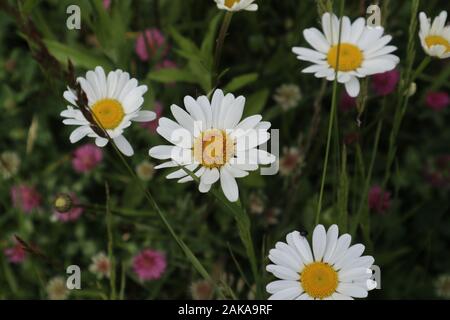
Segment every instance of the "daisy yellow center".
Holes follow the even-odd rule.
[[[122,121],[125,115],[124,110],[121,104],[117,100],[109,99],[103,99],[94,104],[92,108],[92,112],[95,116],[94,119],[105,129],[115,129]]]
[[[195,139],[193,151],[195,160],[205,167],[210,168],[219,168],[226,164],[235,153],[235,149],[234,140],[223,130],[211,129],[202,132],[200,136]]]
[[[239,0],[225,0],[225,6],[226,6],[231,9],[235,3],[239,3],[241,1]]]
[[[313,263],[306,265],[301,273],[300,279],[302,287],[307,294],[312,297],[318,299],[323,299],[328,297],[332,295],[336,291],[338,284],[338,274],[329,264],[321,262],[313,262]]]
[[[364,58],[362,51],[356,46],[352,44],[346,43],[341,43],[339,49],[337,44],[330,48],[328,52],[327,59],[329,65],[336,70],[346,72],[355,70],[361,66]],[[339,57],[338,66],[336,66],[337,60],[338,52],[339,50]]]
[[[446,51],[447,53],[450,52],[450,43],[444,37],[440,36],[432,35],[434,36],[429,36],[425,38],[425,42],[429,48],[436,45],[441,45],[445,47],[446,47]]]

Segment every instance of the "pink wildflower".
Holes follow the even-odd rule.
[[[17,243],[12,247],[4,249],[4,253],[10,263],[17,264],[21,263],[25,260],[26,256],[26,252],[22,246],[21,244]]]
[[[18,186],[13,186],[11,189],[11,196],[14,207],[22,209],[26,213],[31,213],[35,209],[39,207],[41,202],[41,196],[35,189],[35,188],[24,185],[20,185]]]
[[[396,69],[382,73],[373,75],[372,78],[372,86],[374,90],[378,95],[385,96],[390,94],[395,91],[395,90],[400,78],[400,72]]]
[[[72,165],[74,170],[79,173],[84,173],[88,172],[92,170],[101,162],[103,158],[103,154],[100,148],[93,144],[86,144],[79,147],[75,150],[73,154]]]
[[[385,213],[390,207],[390,199],[391,195],[390,192],[384,192],[380,186],[373,186],[370,190],[368,195],[368,199],[369,207],[372,212],[381,213]]]
[[[133,258],[133,267],[134,271],[138,276],[141,281],[151,280],[155,280],[161,278],[162,274],[165,272],[167,265],[166,259],[164,254],[158,251],[146,249]]]
[[[429,108],[434,110],[437,111],[441,111],[447,107],[450,103],[450,99],[449,95],[445,92],[429,92],[426,97],[426,104]]]
[[[152,58],[158,55],[161,56],[166,56],[168,49],[164,35],[158,29],[152,28],[153,29],[148,29],[140,33],[136,41],[135,50],[137,54],[141,61],[147,61]],[[144,32],[146,37],[144,40]]]

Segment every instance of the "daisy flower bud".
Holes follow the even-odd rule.
[[[54,208],[57,212],[62,213],[66,213],[71,209],[73,205],[73,201],[70,195],[63,193],[61,193],[56,196],[53,203]]]

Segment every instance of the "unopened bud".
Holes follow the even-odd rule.
[[[60,213],[66,213],[72,209],[73,205],[73,201],[70,195],[62,193],[63,194],[58,194],[55,199],[53,204],[56,211]]]

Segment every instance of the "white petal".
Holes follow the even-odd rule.
[[[183,127],[188,130],[193,134],[194,132],[194,120],[188,113],[178,106],[173,104],[170,108],[173,115],[177,122]]]
[[[353,22],[352,27],[351,35],[350,39],[350,43],[357,43],[359,40],[364,30],[366,22],[364,18],[360,17]]]
[[[273,274],[278,278],[284,280],[295,280],[293,281],[299,280],[299,274],[295,272],[288,268],[281,266],[271,264],[266,267],[267,271],[272,273]]]
[[[359,80],[355,77],[353,75],[349,81],[345,83],[345,87],[347,92],[350,97],[356,97],[359,95],[360,89],[360,85]]]
[[[206,126],[206,118],[200,105],[190,96],[186,96],[184,99],[184,104],[186,109],[190,114],[194,120],[200,122],[202,126]]]
[[[305,237],[301,236],[299,232],[295,231],[293,234],[293,238],[292,239],[294,243],[296,248],[300,255],[304,264],[308,264],[312,262],[313,262],[313,257],[310,246],[308,242]]]
[[[269,300],[293,300],[302,294],[304,292],[303,291],[298,283],[298,286],[285,289],[277,292],[271,296],[270,295]]]
[[[299,263],[293,258],[288,254],[281,250],[277,249],[271,249],[269,252],[269,259],[274,263],[291,269],[296,272],[298,272],[299,268]]]
[[[132,147],[126,138],[122,135],[119,136],[114,138],[113,140],[115,144],[121,152],[125,155],[130,157],[131,156],[134,154],[133,148]]]
[[[156,113],[151,111],[139,111],[138,116],[133,118],[132,117],[132,121],[139,122],[148,122],[152,121],[156,119]]]
[[[270,282],[266,287],[266,291],[271,294],[273,294],[279,291],[290,288],[299,287],[300,287],[299,283],[298,281],[284,280],[275,280],[277,281]]]
[[[218,128],[218,121],[220,113],[222,102],[223,98],[224,100],[224,95],[222,90],[218,89],[214,92],[211,104],[213,121],[212,124],[213,127]]]
[[[108,141],[108,139],[101,137],[96,137],[95,142],[95,144],[99,147],[103,147],[107,145]]]
[[[223,167],[220,171],[220,180],[222,189],[227,199],[231,202],[235,202],[237,201],[239,197],[239,193],[238,186],[235,179],[232,175],[227,169]]]
[[[333,254],[337,244],[338,236],[338,229],[337,225],[333,225],[328,229],[327,236],[327,240],[326,249],[324,255],[324,259],[322,259],[326,262],[329,262],[329,260],[332,255]]]
[[[216,168],[212,168],[214,169],[206,169],[205,173],[201,176],[201,181],[202,183],[207,185],[211,185],[218,181],[220,177],[220,174],[218,169]]]
[[[209,184],[205,184],[202,182],[200,182],[199,186],[199,190],[201,193],[205,193],[209,192],[212,186],[211,184],[207,185]]]
[[[328,262],[332,265],[344,254],[349,247],[351,242],[351,236],[348,234],[344,234],[339,237],[339,238],[337,242],[336,248],[333,253]]]
[[[337,291],[342,294],[348,296],[359,298],[364,298],[368,296],[368,294],[367,290],[355,285],[347,283],[340,283],[337,288]]]
[[[327,53],[330,47],[330,45],[324,36],[320,31],[315,28],[309,28],[311,29],[306,29],[302,32],[307,42],[315,49],[323,53]]]
[[[149,155],[154,158],[161,160],[171,159],[175,148],[177,148],[176,146],[168,145],[163,145],[159,146],[155,146],[149,150]]]
[[[79,127],[72,132],[69,138],[71,143],[75,143],[79,141],[87,135],[92,132],[92,129],[88,126],[82,126],[80,127]]]
[[[321,261],[326,247],[326,233],[325,229],[323,225],[317,225],[314,230],[313,233],[313,249],[315,261]]]
[[[336,292],[332,295],[332,299],[335,300],[353,300],[353,298],[349,296],[347,296]]]
[[[229,106],[229,110],[226,114],[223,124],[223,128],[228,129],[233,129],[238,124],[242,117],[246,99],[242,96],[238,96],[240,97],[236,98],[233,104]]]

